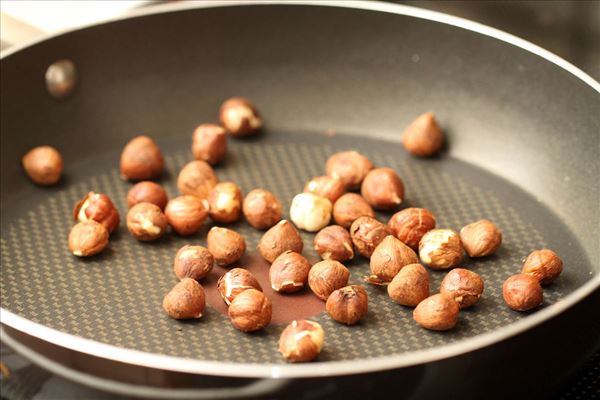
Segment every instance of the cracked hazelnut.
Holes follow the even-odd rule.
[[[364,179],[361,186],[361,193],[364,199],[373,207],[377,209],[386,210],[393,209],[400,205],[404,196],[404,186],[402,181],[395,171],[390,168],[377,168],[371,170]]]
[[[281,221],[264,233],[259,243],[258,248],[260,253],[267,261],[271,263],[280,255],[286,251],[293,251],[300,254],[302,253],[303,245],[303,241],[295,227],[288,220],[281,220]]]
[[[310,232],[315,232],[328,225],[331,218],[332,206],[331,202],[326,198],[315,195],[311,193],[302,193],[295,196],[292,201],[290,209],[290,218],[295,225],[300,229]]]
[[[448,273],[441,282],[440,293],[449,295],[456,301],[461,309],[465,309],[474,305],[479,301],[484,289],[484,283],[480,276],[476,273],[462,268],[455,268]]]
[[[204,161],[212,165],[215,165],[225,157],[227,149],[227,141],[226,132],[224,128],[218,125],[212,124],[201,124],[194,130],[191,150],[195,159]]]
[[[502,241],[502,233],[495,224],[487,220],[481,220],[462,227],[460,232],[460,236],[464,249],[470,257],[483,257],[495,253],[500,246]]]
[[[132,186],[128,193],[127,198],[128,207],[130,208],[139,203],[145,202],[154,204],[162,210],[165,208],[168,201],[168,197],[164,188],[160,185],[151,181],[143,181]]]
[[[509,307],[516,311],[527,311],[535,308],[542,304],[543,300],[543,290],[538,279],[535,276],[527,274],[518,274],[510,277],[504,282],[502,290],[504,300]]]
[[[73,226],[69,234],[68,241],[69,249],[74,256],[82,257],[86,257],[95,255],[103,251],[107,246],[109,242],[109,234],[107,229],[101,224],[92,220],[80,222]]]
[[[229,316],[234,327],[244,332],[249,332],[262,329],[270,323],[272,315],[272,302],[265,296],[263,292],[255,289],[247,289],[236,296],[231,303],[229,307]]]
[[[130,233],[137,239],[141,241],[153,241],[158,239],[163,236],[166,231],[168,226],[167,219],[159,207],[153,204],[143,202],[145,203],[138,203],[130,209],[127,215],[127,227]]]
[[[372,275],[366,279],[367,281],[374,284],[383,284],[391,282],[393,278],[397,275],[404,266],[418,263],[418,258],[416,254],[411,248],[407,246],[392,235],[388,235],[379,244],[372,253],[370,261],[370,268]]]
[[[304,193],[311,193],[319,196],[324,197],[330,200],[332,204],[342,195],[345,193],[345,188],[343,183],[340,179],[336,179],[329,176],[317,176],[305,184],[304,189]]]
[[[60,179],[63,171],[64,165],[63,159],[61,155],[54,147],[48,146],[39,146],[32,149],[25,154],[22,159],[22,165],[28,175],[33,182],[39,185],[47,186],[56,184]]]
[[[357,285],[352,285],[338,289],[331,293],[326,302],[326,310],[331,317],[338,322],[348,325],[354,325],[368,313],[368,296],[366,291],[363,286]]]
[[[457,265],[463,260],[463,247],[458,233],[450,229],[433,229],[424,234],[419,243],[419,255],[423,263],[436,270],[447,269]]]
[[[210,209],[209,213],[211,218],[216,222],[223,223],[231,223],[240,219],[242,207],[242,194],[240,188],[235,183],[229,182],[221,182],[214,187],[210,193],[208,198]]]
[[[394,214],[389,220],[388,225],[396,237],[401,241],[414,250],[418,249],[419,243],[423,235],[430,230],[435,228],[436,221],[431,212],[423,208],[407,208]]]
[[[213,270],[214,259],[211,253],[205,247],[194,245],[185,245],[179,249],[175,256],[174,263],[174,274],[180,279],[189,278],[199,280],[209,274]]]
[[[537,250],[529,254],[523,265],[522,273],[531,275],[538,279],[541,285],[547,285],[553,282],[561,273],[563,269],[563,263],[560,257],[554,252],[548,249],[544,249],[540,250]]]
[[[205,221],[208,215],[208,202],[193,196],[185,195],[171,199],[167,204],[165,209],[165,213],[168,223],[177,234],[185,236],[193,234],[199,230]]]
[[[162,154],[159,148],[153,140],[147,136],[137,136],[127,143],[121,154],[120,163],[121,174],[124,179],[133,180],[148,180],[156,178],[163,172],[164,162]]]
[[[238,294],[249,289],[254,289],[262,291],[262,287],[250,272],[242,268],[233,268],[220,277],[217,283],[217,288],[221,296],[228,306]]]
[[[286,251],[277,257],[273,262],[269,271],[271,286],[276,292],[285,293],[290,293],[298,291],[302,289],[306,283],[308,278],[308,274],[311,266],[307,259],[298,253],[291,251]]]
[[[177,181],[177,187],[182,194],[195,196],[202,199],[207,199],[211,191],[217,184],[218,180],[212,168],[208,163],[198,160],[190,162],[183,167],[178,176]]]
[[[398,304],[411,307],[417,306],[423,300],[430,296],[429,283],[429,275],[427,271],[422,265],[416,263],[403,266],[387,287],[388,294],[392,300]]]
[[[325,260],[330,259],[338,261],[342,261],[351,260],[354,256],[354,251],[353,246],[349,232],[339,225],[333,225],[324,228],[315,235],[314,240],[314,247],[317,253]]]
[[[375,217],[375,214],[373,210],[363,197],[355,193],[346,193],[339,198],[334,204],[333,209],[333,217],[336,223],[344,228],[348,229],[357,218],[364,216]]]
[[[294,320],[284,329],[280,337],[279,344],[279,351],[286,360],[293,362],[305,362],[314,360],[319,354],[322,348],[324,340],[324,332],[320,324],[312,321],[304,320]]]
[[[247,99],[240,97],[234,97],[225,101],[220,108],[220,121],[229,134],[237,137],[250,135],[259,131],[262,127],[262,121],[258,112],[252,103]]]
[[[324,260],[313,265],[309,272],[308,279],[309,286],[318,298],[325,301],[332,292],[347,285],[350,273],[349,271],[344,265],[337,261],[333,260]]]
[[[458,303],[448,295],[442,294],[435,294],[421,301],[413,311],[413,319],[421,326],[429,330],[442,331],[452,329],[458,321],[459,313],[460,309]]]
[[[269,191],[262,189],[255,189],[248,193],[243,202],[243,213],[248,223],[256,229],[267,229],[271,227],[281,220],[282,212],[282,207],[280,201]]]
[[[119,224],[120,220],[119,214],[116,208],[108,196],[101,193],[89,192],[85,197],[76,203],[73,212],[74,220],[82,222],[84,221],[93,220],[100,223],[111,233],[116,229]]]
[[[234,263],[240,260],[246,249],[246,244],[244,238],[237,232],[230,229],[218,227],[214,227],[209,230],[207,237],[207,248],[213,256],[216,263],[220,266],[226,266]]]
[[[203,288],[196,280],[189,278],[184,278],[179,282],[164,296],[163,304],[163,308],[169,316],[175,319],[197,319],[201,318],[205,307],[205,293]]]
[[[364,216],[355,220],[350,227],[350,234],[353,244],[361,255],[366,258],[370,258],[376,247],[388,236],[392,234],[390,229],[384,224],[372,217]]]
[[[326,163],[326,171],[327,175],[333,178],[341,180],[347,190],[351,190],[358,189],[366,175],[373,167],[373,165],[367,157],[355,151],[344,151],[336,153],[329,157]]]
[[[406,150],[413,155],[420,157],[429,157],[435,155],[441,150],[444,140],[444,135],[436,121],[433,113],[429,112],[419,116],[406,128],[402,137],[402,142]]]

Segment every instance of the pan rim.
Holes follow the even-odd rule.
[[[59,346],[98,357],[129,364],[179,372],[219,376],[247,378],[298,378],[336,376],[380,371],[417,365],[440,360],[477,350],[524,332],[565,311],[600,287],[600,274],[594,274],[588,282],[559,301],[521,320],[497,330],[449,344],[428,349],[368,359],[339,361],[316,362],[308,364],[267,364],[233,363],[192,359],[144,352],[137,350],[127,349],[87,339],[53,329],[22,317],[4,308],[0,308],[0,322],[22,332]],[[221,7],[225,6],[282,5],[325,6],[384,12],[418,18],[451,25],[488,36],[516,46],[544,58],[575,76],[600,93],[600,84],[586,73],[560,57],[530,42],[489,26],[442,13],[404,5],[365,1],[312,1],[308,0],[276,1],[249,0],[245,1],[222,1],[218,0],[161,5],[135,11],[125,16],[100,23],[87,25],[42,37],[20,46],[14,46],[0,54],[1,60],[21,50],[57,36],[89,27],[127,19],[168,12],[175,12],[188,9]]]

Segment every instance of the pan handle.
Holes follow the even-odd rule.
[[[64,378],[86,386],[107,392],[117,393],[122,395],[153,399],[194,400],[213,399],[248,398],[262,397],[276,392],[290,383],[289,379],[276,378],[278,379],[267,378],[259,379],[245,386],[229,388],[187,389],[172,389],[125,383],[109,379],[97,377],[65,366],[25,346],[9,335],[4,329],[0,327],[0,340],[15,351],[35,364]]]

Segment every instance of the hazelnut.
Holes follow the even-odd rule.
[[[502,290],[503,296],[506,303],[510,308],[516,311],[527,311],[537,307],[543,302],[543,290],[538,279],[535,276],[527,274],[518,274],[510,277],[504,282]]]
[[[366,291],[363,286],[357,285],[352,285],[338,289],[331,293],[326,302],[326,310],[333,319],[341,323],[348,325],[354,325],[368,313],[368,296]]]
[[[455,326],[458,321],[460,307],[452,297],[444,294],[435,294],[421,301],[413,311],[413,319],[421,326],[427,329],[438,331],[443,331],[451,329]]]
[[[255,289],[247,289],[236,296],[231,303],[229,307],[229,316],[234,327],[244,332],[249,332],[259,330],[265,327],[270,323],[272,314],[272,302],[265,296],[263,292]]]
[[[502,241],[502,233],[495,224],[487,220],[481,220],[462,227],[460,234],[460,239],[465,250],[470,257],[483,257],[495,253],[500,246]]]
[[[205,293],[203,288],[196,280],[189,278],[184,278],[178,282],[164,298],[163,303],[163,308],[169,316],[175,319],[196,319],[201,318],[205,307]]]
[[[171,199],[168,203],[165,209],[165,215],[169,224],[178,235],[191,235],[198,231],[205,221],[208,215],[208,202],[193,196],[184,195]]]
[[[293,251],[286,251],[277,257],[273,262],[269,271],[271,286],[276,292],[285,293],[295,292],[301,290],[307,282],[309,270],[311,269],[311,265],[305,257]]]
[[[162,210],[165,208],[168,201],[168,197],[164,188],[160,185],[151,181],[143,181],[132,186],[128,193],[127,198],[128,207],[130,208],[139,203],[145,202],[154,204]]]
[[[413,155],[420,157],[429,157],[434,155],[440,151],[444,141],[444,135],[437,123],[432,112],[428,112],[419,116],[406,128],[402,137],[402,142],[406,150]]]
[[[350,227],[350,234],[353,244],[361,255],[366,258],[370,258],[375,249],[387,236],[391,235],[390,229],[384,224],[372,217],[364,216],[355,220]]]
[[[190,278],[198,280],[208,275],[212,271],[213,267],[214,259],[211,253],[205,247],[194,245],[185,245],[179,249],[175,256],[174,263],[174,272],[178,279]]]
[[[271,227],[281,220],[282,212],[282,207],[280,202],[275,195],[268,191],[263,189],[255,189],[248,193],[243,202],[243,214],[250,225],[257,229],[267,229]]]
[[[280,337],[279,344],[279,351],[285,359],[294,362],[305,362],[314,360],[319,354],[322,348],[324,340],[324,332],[320,324],[312,321],[304,320],[298,321],[294,320],[284,329]]]
[[[240,219],[242,207],[242,194],[240,188],[235,183],[229,182],[220,182],[211,191],[208,198],[209,204],[209,215],[215,222],[224,223],[231,223]]]
[[[333,260],[324,260],[313,265],[309,272],[308,279],[309,286],[318,298],[325,301],[332,292],[347,285],[350,273],[349,271],[344,265],[337,261]]]
[[[144,202],[137,204],[130,209],[127,215],[127,227],[130,233],[137,239],[141,241],[153,241],[158,239],[163,236],[166,231],[168,226],[167,219],[159,207],[153,204]]]
[[[341,261],[351,260],[354,256],[354,251],[350,235],[348,231],[339,225],[333,225],[324,228],[315,235],[314,240],[314,248],[323,260],[330,259],[342,262]]]
[[[367,280],[371,283],[378,284],[389,283],[400,271],[406,265],[418,263],[418,257],[414,251],[392,235],[388,235],[379,244],[372,253],[370,261],[370,268],[372,275]]]
[[[377,168],[370,171],[366,176],[361,185],[361,193],[364,199],[372,206],[377,209],[387,210],[396,208],[402,202],[404,195],[404,186],[402,181],[393,169],[389,168]]]
[[[461,309],[465,309],[474,305],[479,301],[484,289],[484,283],[480,276],[476,273],[462,268],[455,268],[448,273],[441,282],[440,293],[449,295],[456,301]]]
[[[39,185],[47,186],[56,184],[60,180],[64,167],[64,163],[61,155],[54,147],[48,146],[40,146],[32,149],[25,154],[22,159],[22,165],[28,175],[33,182]]]
[[[230,229],[218,227],[214,227],[209,230],[207,237],[207,247],[216,262],[218,266],[226,266],[238,261],[242,256],[246,249],[246,244],[244,238],[237,232]]]
[[[351,224],[359,217],[364,216],[375,217],[375,214],[373,210],[363,197],[355,193],[346,193],[339,198],[334,204],[333,209],[333,218],[337,224],[347,229],[350,228]]]
[[[282,220],[263,234],[259,242],[258,248],[260,253],[267,261],[271,263],[280,255],[286,251],[293,251],[301,254],[303,247],[303,241],[295,227],[288,220]]]
[[[217,288],[221,296],[228,306],[238,294],[248,289],[254,289],[262,291],[262,287],[250,272],[242,268],[233,268],[218,279]]]
[[[368,158],[355,151],[345,151],[336,153],[329,157],[326,163],[326,171],[327,175],[333,178],[340,179],[344,185],[346,189],[351,190],[358,189],[361,183],[367,174],[373,167],[373,165]]]
[[[226,156],[227,144],[226,132],[224,128],[218,125],[212,124],[200,124],[195,130],[193,134],[192,145],[191,149],[194,156],[197,160],[201,160],[213,165],[214,165],[220,161]]]
[[[396,237],[401,241],[414,250],[418,250],[419,242],[424,234],[430,230],[435,228],[436,221],[431,212],[423,208],[407,208],[394,214],[389,220],[388,225]]]
[[[547,285],[551,283],[561,274],[563,267],[563,263],[560,257],[554,252],[548,249],[543,249],[541,250],[537,250],[529,254],[523,265],[522,273],[528,274],[533,276],[539,280],[540,284]]]
[[[74,220],[82,222],[84,221],[93,220],[102,224],[107,229],[109,233],[113,232],[119,224],[120,220],[119,214],[116,208],[108,196],[101,193],[89,192],[85,197],[76,203],[73,212]]]
[[[107,247],[109,240],[109,234],[107,229],[101,224],[92,220],[80,222],[73,226],[69,234],[68,241],[69,249],[74,256],[83,257],[92,256],[101,252]]]
[[[450,229],[432,229],[423,235],[419,244],[419,254],[421,261],[433,269],[437,270],[450,268],[460,263],[463,258],[463,249],[459,235],[454,231]]]
[[[182,194],[195,196],[202,199],[207,199],[211,191],[217,184],[218,180],[212,168],[208,163],[198,160],[190,162],[183,167],[178,176],[177,181],[177,187]]]
[[[344,185],[340,179],[336,179],[328,176],[317,176],[305,184],[304,188],[304,192],[314,194],[329,199],[333,203],[342,195],[345,193],[345,189]]]
[[[415,263],[404,266],[396,275],[387,287],[388,294],[393,301],[401,305],[412,307],[416,306],[430,295],[429,286],[429,275],[426,269],[420,264]]]
[[[332,206],[331,202],[326,198],[315,195],[311,193],[302,193],[295,196],[292,201],[290,209],[290,218],[298,228],[311,232],[315,232],[328,225],[331,218]]]
[[[234,136],[245,136],[253,134],[259,131],[262,126],[262,122],[261,118],[253,104],[245,98],[239,97],[234,97],[227,100],[221,105],[219,114],[220,120],[227,132]]]
[[[133,180],[149,180],[158,177],[163,172],[164,162],[162,154],[159,148],[153,140],[147,136],[137,136],[126,144],[121,154],[120,164],[121,174],[124,179]]]

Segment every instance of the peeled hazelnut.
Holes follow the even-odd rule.
[[[393,235],[389,235],[382,240],[372,253],[370,261],[370,268],[372,275],[367,279],[370,283],[377,284],[383,284],[391,282],[394,277],[399,273],[404,266],[418,263],[418,258],[415,252],[409,247],[397,239]]]
[[[192,161],[185,165],[180,172],[177,179],[177,187],[182,194],[195,196],[202,199],[207,199],[211,191],[217,184],[218,180],[211,166],[204,161],[196,160],[197,161]]]
[[[326,309],[328,313],[334,320],[347,325],[354,325],[368,313],[368,296],[366,291],[363,286],[357,285],[350,285],[334,291],[328,298],[326,304]]]
[[[208,198],[209,204],[209,215],[215,222],[224,223],[231,223],[240,219],[242,210],[242,194],[240,188],[235,183],[229,182],[221,182],[214,187],[210,193]]]
[[[280,255],[286,251],[291,251],[302,254],[303,241],[295,227],[287,220],[282,220],[265,233],[260,240],[258,247],[260,253],[267,261],[271,263]]]
[[[431,212],[423,208],[407,208],[394,214],[389,220],[388,225],[396,237],[401,241],[414,250],[418,249],[419,243],[423,235],[430,230],[435,228],[436,221]]]
[[[344,185],[348,190],[358,189],[361,183],[367,174],[373,167],[373,165],[368,158],[355,151],[346,151],[336,153],[329,157],[326,163],[326,171],[327,175],[333,178],[340,179]]]
[[[305,362],[314,360],[319,354],[322,348],[324,340],[324,332],[321,326],[316,322],[305,320],[298,321],[294,320],[283,331],[280,337],[279,344],[279,351],[285,359],[294,362]]]
[[[262,287],[250,272],[242,268],[233,268],[218,279],[217,288],[221,296],[227,305],[229,305],[237,295],[246,290],[251,289],[262,291]]]
[[[429,275],[426,269],[422,265],[414,263],[404,266],[392,280],[387,287],[388,294],[393,301],[401,305],[412,307],[416,306],[430,295],[429,286]]]
[[[543,290],[538,279],[535,276],[527,274],[518,274],[510,277],[504,282],[502,290],[504,299],[507,305],[512,309],[516,311],[527,311],[537,307],[543,302]]]
[[[205,247],[193,245],[185,245],[177,251],[174,261],[174,272],[178,279],[190,278],[198,280],[208,275],[212,271],[213,267],[214,259],[211,253]]]
[[[276,292],[285,293],[295,292],[301,290],[307,282],[309,270],[311,269],[311,265],[306,258],[296,252],[286,251],[277,257],[273,262],[269,271],[271,286]]]
[[[554,252],[548,249],[544,249],[540,250],[537,250],[529,254],[523,265],[522,273],[531,275],[537,278],[541,285],[547,285],[551,283],[561,274],[563,267],[563,263],[560,257]]]
[[[207,247],[210,252],[219,266],[226,266],[238,261],[242,256],[246,249],[246,244],[244,238],[237,232],[230,229],[218,227],[214,227],[209,230],[207,237]]]
[[[346,193],[339,198],[334,204],[333,209],[333,216],[336,223],[344,228],[348,229],[357,218],[364,216],[375,217],[375,214],[373,210],[363,197],[355,193]]]
[[[85,197],[76,203],[73,212],[74,220],[82,222],[84,221],[93,220],[102,224],[107,229],[109,233],[113,232],[119,224],[120,220],[119,214],[116,208],[108,196],[101,193],[89,192]]]
[[[324,260],[313,265],[309,272],[308,279],[309,286],[318,298],[325,301],[332,292],[347,285],[350,273],[349,271],[344,265],[337,261],[333,260]]]
[[[298,228],[311,232],[315,232],[328,225],[331,218],[332,206],[331,202],[326,198],[315,195],[311,193],[302,193],[295,196],[292,201],[290,209],[290,217],[292,221]]]
[[[262,189],[255,189],[248,193],[243,202],[243,214],[250,225],[257,229],[267,229],[271,227],[281,220],[282,208],[280,201],[269,191]]]
[[[386,225],[371,217],[367,216],[363,216],[355,220],[350,227],[350,234],[353,244],[361,255],[366,258],[370,258],[375,249],[387,236],[391,235],[391,231]]]
[[[502,233],[495,224],[487,220],[481,220],[462,227],[460,232],[460,236],[464,249],[470,257],[483,257],[495,253],[500,246],[502,241]]]
[[[205,293],[203,288],[196,280],[189,278],[184,278],[178,282],[164,298],[163,303],[163,308],[169,316],[175,319],[196,319],[201,318],[205,307]]]
[[[147,136],[137,136],[126,144],[121,154],[120,164],[121,174],[124,179],[133,180],[149,180],[157,177],[163,172],[164,162],[162,154],[159,148],[153,140]]]
[[[343,183],[340,179],[336,179],[329,176],[317,176],[305,184],[304,188],[304,192],[308,193],[312,193],[319,196],[324,197],[330,200],[332,204],[342,195],[345,193],[345,188]]]
[[[56,184],[60,180],[64,167],[64,163],[61,155],[54,147],[48,146],[40,146],[32,149],[23,156],[22,163],[24,169],[33,182],[39,185],[47,186]]]
[[[227,132],[234,136],[245,136],[253,134],[259,131],[262,126],[262,121],[256,109],[247,99],[240,97],[234,97],[225,101],[220,108],[220,120]]]
[[[213,165],[214,165],[220,161],[225,157],[227,148],[227,141],[226,132],[224,128],[218,125],[212,124],[200,124],[195,130],[193,134],[192,145],[191,149],[194,156],[197,160],[201,160]]]
[[[134,185],[129,191],[127,197],[128,207],[130,208],[139,203],[145,202],[154,204],[162,210],[165,208],[168,201],[168,197],[166,192],[162,186],[152,181],[143,181]]]
[[[390,168],[377,168],[370,171],[363,180],[361,187],[361,193],[364,199],[372,206],[377,209],[387,210],[395,208],[402,203],[404,195],[404,186],[402,181],[395,171]]]
[[[436,121],[433,112],[428,112],[417,117],[405,130],[402,138],[402,142],[406,150],[413,155],[420,157],[429,157],[434,155],[440,151],[444,141],[444,135]]]
[[[193,196],[184,195],[171,199],[168,203],[165,209],[165,215],[169,224],[178,235],[191,235],[198,231],[205,221],[208,215],[208,202]]]
[[[419,254],[421,261],[433,269],[437,270],[450,268],[459,264],[463,258],[463,247],[458,233],[450,229],[434,229],[427,232],[421,239],[419,245]]]
[[[255,289],[247,289],[236,296],[231,303],[229,307],[229,316],[234,327],[244,332],[249,332],[262,329],[270,323],[272,314],[272,302],[265,296],[263,292]]]
[[[455,268],[448,273],[441,282],[440,293],[449,295],[456,301],[461,309],[464,309],[472,306],[478,302],[484,290],[484,283],[480,276],[476,273],[462,268]]]
[[[452,297],[444,294],[435,294],[421,301],[413,311],[413,319],[421,326],[427,329],[438,331],[443,331],[451,329],[455,326],[458,321],[460,307]]]
[[[92,256],[101,252],[107,247],[109,240],[109,235],[108,231],[103,225],[92,220],[80,222],[73,226],[69,234],[68,241],[69,249],[74,256],[83,257]]]
[[[130,209],[127,215],[127,227],[130,233],[137,239],[141,241],[153,241],[158,239],[163,236],[166,231],[168,226],[167,219],[159,207],[153,204],[144,202],[137,204]]]
[[[339,225],[333,225],[324,228],[315,235],[314,240],[314,247],[316,251],[324,260],[329,259],[339,261],[344,261],[352,259],[354,256],[354,251],[350,235],[348,231]]]

